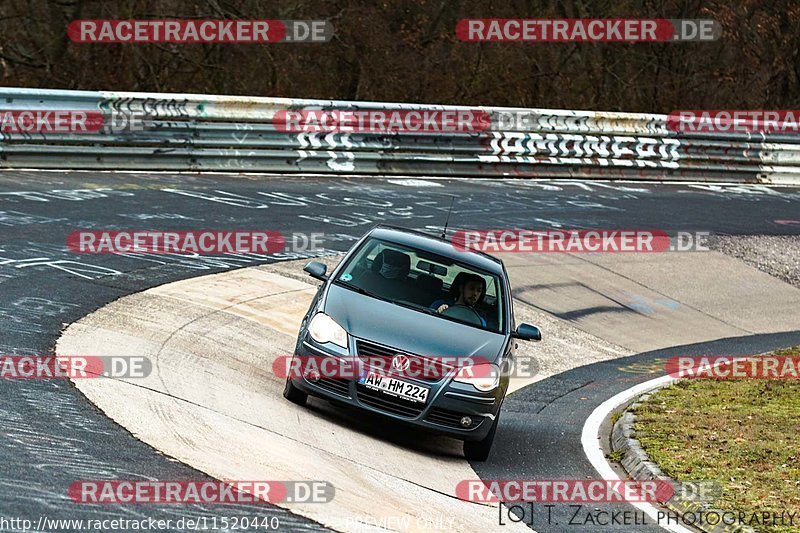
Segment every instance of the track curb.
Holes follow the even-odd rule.
[[[612,452],[622,452],[622,458],[620,463],[627,473],[635,480],[642,481],[658,480],[670,482],[675,488],[673,497],[663,504],[669,510],[682,515],[686,513],[707,515],[715,512],[720,519],[716,525],[705,524],[691,525],[697,529],[706,533],[723,533],[727,532],[746,533],[756,533],[752,527],[740,525],[730,526],[723,523],[721,517],[725,511],[710,506],[701,500],[696,493],[680,482],[666,476],[656,463],[652,461],[643,448],[640,441],[635,438],[636,433],[634,427],[637,416],[631,411],[650,399],[653,393],[663,388],[670,386],[675,382],[657,384],[653,389],[635,399],[632,403],[626,406],[618,420],[614,423],[610,436],[610,444]]]

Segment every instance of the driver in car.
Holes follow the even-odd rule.
[[[432,303],[430,307],[438,313],[442,313],[452,305],[459,305],[468,307],[477,313],[480,318],[483,327],[487,326],[486,320],[478,311],[476,307],[484,298],[486,287],[486,282],[481,276],[474,274],[462,272],[457,275],[451,288],[451,294],[458,294],[454,300],[438,300]]]

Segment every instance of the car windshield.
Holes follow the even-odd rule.
[[[431,315],[432,320],[443,319],[452,320],[494,332],[502,332],[504,315],[502,285],[498,276],[433,253],[374,238],[368,238],[338,273],[334,283],[395,304],[411,308]]]

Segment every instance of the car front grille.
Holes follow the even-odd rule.
[[[426,417],[425,419],[429,422],[449,427],[461,429],[473,429],[479,426],[483,420],[483,417],[479,415],[472,415],[434,407]],[[470,426],[466,427],[462,426],[460,421],[463,416],[470,416],[472,422]]]
[[[356,346],[358,356],[363,360],[376,362],[378,367],[390,371],[392,359],[399,354],[406,355],[410,361],[409,374],[405,376],[428,382],[437,382],[444,378],[454,367],[445,363],[437,358],[420,356],[406,353],[396,349],[357,339]],[[402,373],[397,373],[396,378],[404,379]]]
[[[350,397],[349,388],[349,382],[347,379],[335,378],[321,378],[311,383],[313,383],[319,387],[329,391],[346,397]]]
[[[417,403],[388,395],[381,392],[370,389],[362,385],[357,385],[357,395],[360,402],[371,407],[396,415],[411,418],[417,417],[425,408],[425,404],[417,402]]]

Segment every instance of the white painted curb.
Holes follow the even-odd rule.
[[[600,446],[600,426],[613,410],[636,397],[645,393],[668,385],[681,380],[667,375],[640,384],[621,392],[604,402],[595,409],[587,419],[583,427],[581,439],[584,452],[592,465],[597,471],[602,479],[617,480],[621,479],[608,462]],[[630,502],[633,506],[644,512],[656,522],[658,510],[653,504],[638,502]],[[694,530],[685,527],[678,524],[671,524],[659,524],[663,529],[676,533],[694,533]]]

